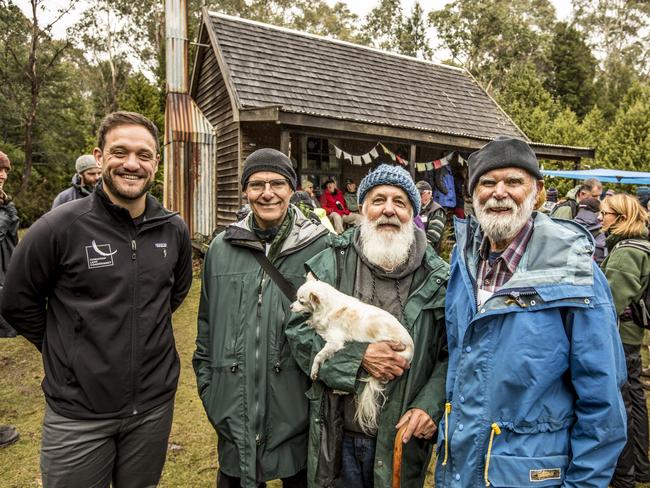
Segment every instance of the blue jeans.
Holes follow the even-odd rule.
[[[373,476],[376,439],[371,437],[354,436],[344,432],[342,447],[342,458],[340,475],[336,483],[336,488],[373,488]]]

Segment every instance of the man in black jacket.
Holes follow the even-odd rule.
[[[179,216],[164,209],[149,193],[160,158],[156,125],[138,113],[118,112],[108,115],[100,126],[95,158],[102,163],[102,181],[91,196],[60,206],[41,217],[17,246],[7,273],[5,296],[0,311],[7,321],[42,352],[45,374],[42,386],[46,400],[41,453],[42,480],[44,488],[106,486],[111,483],[114,488],[156,486],[162,471],[172,419],[174,398],[179,372],[179,362],[174,343],[170,314],[181,304],[191,285],[191,245],[187,227]]]

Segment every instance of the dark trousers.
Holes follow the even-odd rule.
[[[305,469],[290,477],[281,479],[283,488],[306,488],[308,484],[307,481],[307,470]],[[241,488],[241,478],[230,476],[219,470],[217,480],[217,488]],[[266,483],[260,483],[257,487],[262,488],[266,487]]]
[[[352,435],[346,432],[343,437],[342,450],[341,470],[336,483],[336,488],[373,488],[374,484],[374,463],[376,443],[376,438],[362,435]]]
[[[627,419],[627,442],[619,458],[611,484],[614,488],[634,488],[635,482],[650,481],[650,462],[648,458],[649,441],[648,422],[648,415],[645,394],[640,381],[642,366],[640,350],[641,345],[633,345],[623,344],[626,360],[628,378],[621,390],[626,409]]]
[[[111,483],[114,488],[155,488],[159,482],[166,456],[168,439],[172,423],[174,404],[174,398],[164,404],[145,412],[127,418],[96,420],[76,420],[61,416],[46,405],[42,439],[41,462],[43,488],[108,488]]]

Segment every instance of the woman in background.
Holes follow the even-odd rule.
[[[627,443],[619,458],[611,485],[615,488],[633,488],[636,482],[650,482],[650,463],[648,457],[648,418],[645,395],[641,382],[641,372],[642,368],[641,351],[644,329],[635,323],[630,306],[637,303],[645,294],[650,275],[650,246],[646,224],[648,219],[647,212],[634,197],[623,194],[608,196],[602,203],[599,218],[602,224],[602,230],[608,233],[606,242],[609,253],[601,267],[607,278],[611,289],[617,314],[619,318],[619,329],[626,358],[628,378],[621,391],[625,403],[628,421]]]

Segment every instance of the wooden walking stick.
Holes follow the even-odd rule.
[[[405,431],[408,426],[408,422],[400,428],[395,436],[393,458],[392,479],[392,483],[391,488],[401,488],[401,472],[402,458],[403,440],[403,436]]]

